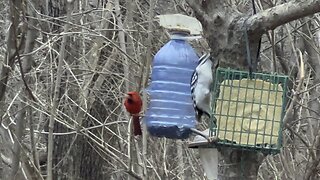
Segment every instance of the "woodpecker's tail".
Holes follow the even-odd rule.
[[[133,115],[132,119],[133,123],[132,121],[133,125],[133,132],[134,136],[141,135],[142,135],[142,132],[139,118],[141,118],[137,115]]]

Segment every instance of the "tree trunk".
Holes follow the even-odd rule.
[[[257,53],[258,45],[262,34],[268,30],[272,30],[281,25],[291,21],[320,11],[320,0],[311,0],[302,2],[298,0],[294,0],[257,13],[255,15],[240,13],[236,7],[228,5],[227,1],[203,1],[200,3],[190,0],[186,0],[195,12],[195,16],[199,19],[203,26],[204,31],[204,35],[208,42],[213,56],[220,61],[220,66],[241,69],[247,69],[246,41],[244,34],[246,28],[247,29],[248,37],[252,57],[254,61]]]
[[[16,136],[13,148],[13,155],[12,159],[13,161],[12,168],[11,177],[14,178],[18,171],[20,162],[20,153],[21,149],[22,141],[24,137],[24,132],[26,124],[26,117],[25,119],[26,110],[30,108],[26,103],[28,101],[33,101],[32,93],[29,87],[30,80],[31,80],[29,76],[25,76],[31,69],[32,65],[34,61],[31,55],[27,55],[23,58],[18,57],[21,75],[21,80],[17,83],[19,83],[18,87],[21,87],[23,91],[20,96],[22,100],[19,104],[19,111],[16,117],[16,123],[17,121],[15,132],[15,136]],[[36,32],[34,28],[36,25],[35,19],[30,19],[29,21],[24,48],[24,54],[28,54],[33,50],[35,42],[36,36]],[[29,8],[28,9],[29,14],[33,14],[35,18],[35,16]],[[34,1],[33,4],[37,4]],[[30,97],[28,99],[24,97]],[[33,136],[33,134],[30,135]],[[28,111],[31,112],[33,111]]]
[[[9,74],[13,67],[17,51],[21,50],[16,48],[20,46],[17,43],[17,39],[19,27],[20,20],[19,20],[21,9],[21,0],[16,0],[18,1],[10,1],[10,10],[9,14],[10,20],[12,24],[8,30],[8,33],[6,39],[7,47],[7,51],[6,51],[4,63],[1,65],[0,70],[0,117],[1,119],[3,117],[2,116],[5,112],[5,96]],[[3,121],[0,119],[1,123]]]
[[[229,67],[235,69],[248,70],[249,64],[248,65],[249,60],[252,62],[253,67],[258,66],[258,60],[256,57],[261,37],[268,30],[272,30],[281,25],[291,21],[320,11],[320,0],[315,0],[303,1],[295,0],[261,11],[254,15],[239,12],[235,6],[231,6],[227,1],[202,1],[186,0],[190,6],[194,11],[195,15],[203,25],[204,35],[208,42],[211,49],[211,53],[215,59],[219,61],[221,67]],[[223,148],[223,158],[225,164],[231,163],[235,163],[233,167],[224,168],[226,176],[221,179],[233,179],[237,177],[242,177],[245,179],[257,179],[257,173],[261,162],[260,153],[237,150],[233,150],[228,148]],[[249,44],[251,57],[250,58],[248,61],[246,47],[247,43]]]
[[[53,179],[104,179],[103,163],[104,159],[100,157],[99,150],[95,147],[95,143],[88,139],[87,137],[77,133],[69,133],[71,134],[53,136],[47,141],[52,143],[52,153],[49,159],[52,159],[52,162],[46,162],[49,163],[53,163],[51,167],[53,171],[51,177]],[[84,88],[81,93],[82,95],[84,92],[88,93],[84,96],[79,96],[79,89],[75,88],[70,88],[65,81],[68,81],[69,76],[66,77],[65,69],[62,69],[57,76],[63,76],[61,81],[55,89],[53,101],[61,101],[60,97],[69,87],[70,89],[69,96],[79,103],[79,108],[74,108],[73,111],[67,111],[61,110],[59,106],[55,105],[52,109],[56,108],[70,117],[76,119],[78,123],[75,131],[78,131],[83,127],[95,126],[86,115],[82,108],[85,106],[82,99],[85,98],[89,99],[89,104],[88,108],[92,108],[93,100],[91,99],[90,91],[86,91],[86,86],[90,87],[93,82],[91,78],[86,78],[84,84]],[[67,40],[67,37],[63,37],[63,41],[60,47],[60,62],[75,63],[79,55],[75,52],[73,57],[68,53],[73,52],[72,46],[75,49],[79,49],[79,41],[75,42],[71,39]],[[48,4],[48,12],[50,16],[57,17],[65,15],[65,12],[71,12],[71,10],[77,8],[76,1],[73,7],[66,11],[66,6],[65,2],[56,3],[50,1]],[[56,123],[51,123],[52,133],[65,133],[71,131],[64,124]],[[97,57],[88,57],[88,59],[93,58],[99,58],[100,47],[98,47],[92,50],[96,52],[93,56],[99,56]],[[54,26],[50,31],[57,31],[58,26]],[[99,40],[98,46],[103,46],[102,45]],[[98,134],[98,132],[93,131],[94,134]],[[61,52],[66,53],[65,57]],[[56,114],[55,116],[59,117],[61,116]],[[87,111],[90,109],[84,109]]]

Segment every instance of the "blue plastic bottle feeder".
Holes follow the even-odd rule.
[[[186,35],[182,33],[176,33],[169,42],[164,45],[157,53],[154,58],[151,79],[152,80],[151,84],[147,90],[150,96],[150,101],[149,106],[145,115],[145,121],[149,132],[152,136],[163,137],[174,139],[187,139],[192,132],[191,132],[190,128],[195,128],[196,123],[190,89],[190,80],[193,72],[197,65],[198,59],[199,58],[193,48],[183,39]]]

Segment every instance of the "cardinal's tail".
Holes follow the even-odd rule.
[[[134,136],[141,135],[142,135],[142,132],[139,118],[140,118],[139,116],[135,115],[134,114],[132,121],[133,119],[133,132]]]

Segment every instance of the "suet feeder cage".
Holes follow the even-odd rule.
[[[249,74],[249,72],[222,68],[221,68],[217,68],[214,83],[214,89],[212,98],[212,111],[213,113],[210,125],[210,135],[215,134],[219,140],[214,144],[217,146],[227,146],[237,148],[257,151],[261,151],[265,153],[275,153],[279,152],[282,143],[282,123],[287,100],[286,98],[288,77],[284,75],[256,73]]]

